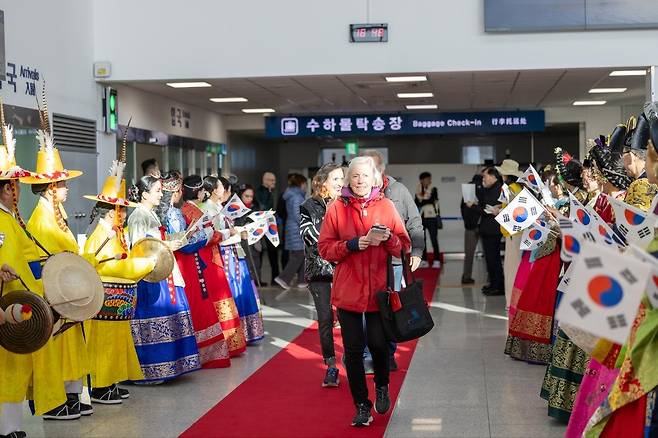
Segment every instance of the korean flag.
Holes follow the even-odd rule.
[[[589,228],[592,222],[592,218],[590,214],[584,205],[576,199],[576,198],[573,194],[569,193],[570,201],[570,214],[569,218],[573,221],[576,221],[585,226]]]
[[[595,238],[594,237],[587,227],[576,221],[572,221],[565,218],[560,218],[559,221],[560,230],[562,235],[561,256],[563,261],[568,262],[580,254],[584,243],[587,241],[594,242]]]
[[[646,294],[653,308],[658,308],[658,259],[657,259],[636,245],[630,244],[626,252],[627,253],[651,268],[651,272],[647,281],[646,290]]]
[[[556,316],[560,321],[620,344],[624,344],[629,334],[645,289],[646,279],[651,270],[649,266],[612,248],[587,242],[583,246],[581,256],[575,261],[568,294],[562,298]]]
[[[550,228],[545,227],[541,225],[537,222],[533,224],[523,232],[521,239],[520,248],[521,250],[530,251],[539,248],[544,245],[551,231]]]
[[[278,228],[275,216],[269,216],[267,219],[267,223],[266,236],[275,247],[276,247],[280,244],[280,240],[278,232]]]
[[[523,175],[519,180],[519,182],[524,183],[527,187],[536,192],[539,192],[544,185],[540,177],[532,165],[530,165]]]
[[[589,228],[598,243],[614,246],[614,245],[621,246],[625,246],[624,242],[601,217],[590,207],[586,207],[587,212],[592,220]]]
[[[509,204],[512,198],[511,193],[507,184],[503,183],[499,197],[497,201],[500,202],[504,204]]]
[[[613,208],[615,215],[615,222],[618,229],[627,242],[636,244],[642,248],[646,248],[652,242],[654,235],[654,224],[650,224],[651,220],[647,220],[647,213],[635,207],[606,195],[608,200]]]
[[[544,213],[545,209],[530,192],[526,187],[494,218],[510,233],[511,236],[527,228],[536,221],[536,219]]]
[[[272,216],[274,216],[274,212],[272,210],[269,210],[265,211],[258,211],[251,213],[248,217],[254,221],[258,221],[260,219],[266,218]]]
[[[557,291],[561,292],[564,294],[568,293],[569,287],[571,281],[573,268],[576,265],[573,263],[571,263],[564,273],[559,284],[557,288]]]
[[[248,244],[253,245],[265,236],[267,229],[267,219],[262,219],[251,223],[245,226],[247,232]]]
[[[233,220],[242,217],[250,211],[243,203],[237,194],[234,194],[230,200],[226,204],[222,210],[223,214]]]

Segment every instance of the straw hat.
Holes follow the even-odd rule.
[[[68,252],[63,252],[49,257],[42,270],[42,276],[45,295],[52,308],[63,317],[75,321],[82,321],[93,318],[101,309],[104,301],[104,289],[101,279],[92,265],[79,255]]]
[[[495,168],[501,175],[506,176],[513,176],[520,177],[524,174],[519,169],[519,164],[517,161],[509,159],[505,159],[500,166],[496,166]]]
[[[29,306],[32,313],[30,318],[26,320],[15,324],[7,323],[0,325],[0,346],[11,352],[18,354],[28,354],[37,351],[45,345],[50,337],[53,329],[54,317],[53,313],[49,305],[43,298],[36,294],[28,291],[15,291],[4,294],[0,299],[0,311],[4,311],[13,304],[20,304]]]
[[[16,179],[31,176],[32,173],[23,169],[16,164],[15,155],[15,149],[16,141],[13,135],[13,128],[9,125],[5,124],[3,104],[0,99],[0,128],[2,131],[2,144],[0,144],[0,180],[5,180]]]
[[[37,99],[41,125],[41,129],[37,131],[37,137],[40,147],[37,153],[37,159],[36,170],[31,176],[19,179],[22,182],[28,184],[45,184],[68,180],[82,175],[83,171],[73,170],[68,170],[63,167],[59,152],[55,147],[53,134],[50,125],[46,100],[45,97],[45,84],[42,90],[43,110]]]
[[[128,128],[130,124],[129,120],[128,125],[125,129],[121,148],[118,159],[113,161],[110,170],[110,174],[105,181],[101,193],[97,195],[84,195],[84,198],[98,202],[125,207],[135,207],[138,205],[128,200],[126,193],[126,184],[124,176],[124,171],[126,164],[126,145]]]

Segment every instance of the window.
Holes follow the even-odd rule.
[[[495,160],[494,146],[462,146],[462,164],[473,164],[478,165],[483,163],[487,160]]]

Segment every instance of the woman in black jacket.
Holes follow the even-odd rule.
[[[485,258],[487,269],[491,282],[489,286],[483,289],[483,293],[489,296],[500,295],[504,295],[504,276],[502,264],[502,260],[500,254],[502,233],[500,229],[500,225],[495,219],[496,215],[500,212],[501,206],[499,199],[502,185],[502,180],[495,168],[489,167],[483,171],[483,189],[477,194],[479,203],[478,206],[481,213],[481,218],[479,227]]]
[[[341,166],[330,162],[319,169],[312,182],[312,197],[306,200],[300,207],[301,218],[300,227],[300,233],[304,242],[305,252],[305,278],[309,285],[309,289],[313,297],[318,317],[319,330],[322,353],[327,368],[322,387],[337,387],[339,382],[334,346],[333,331],[333,314],[330,301],[331,293],[331,285],[335,266],[320,257],[317,246],[321,228],[328,204],[336,199],[340,194],[343,184],[344,175]]]

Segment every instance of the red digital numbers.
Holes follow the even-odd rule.
[[[356,31],[356,36],[361,38],[365,38],[367,35],[367,30],[364,28],[358,28]]]
[[[377,38],[382,38],[384,35],[384,29],[382,28],[375,28],[371,29],[371,36]]]

